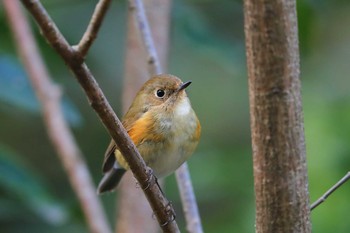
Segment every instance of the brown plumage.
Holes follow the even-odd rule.
[[[193,152],[197,145],[200,137],[201,129],[199,121],[191,106],[188,98],[185,89],[191,82],[184,83],[177,77],[170,75],[159,75],[148,80],[137,94],[133,102],[128,111],[125,115],[122,122],[130,137],[136,146],[147,165],[151,167],[154,173],[158,177],[163,177],[168,175],[175,171]],[[108,191],[112,191],[118,184],[125,171],[129,169],[127,164],[114,141],[112,140],[106,151],[103,165],[103,169],[104,176],[99,185],[98,192],[101,193]]]

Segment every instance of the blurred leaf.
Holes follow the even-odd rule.
[[[297,3],[298,22],[298,26],[300,45],[300,49],[303,54],[307,54],[309,51],[308,49],[312,47],[312,36],[313,30],[312,30],[315,25],[315,21],[314,23],[315,18],[314,11],[315,6],[313,5],[311,1],[304,1],[298,0]]]
[[[235,2],[224,1],[225,5],[215,4],[217,3],[192,5],[187,3],[175,4],[175,8],[174,12],[175,16],[174,26],[176,31],[174,40],[185,41],[188,46],[196,50],[195,52],[200,54],[201,57],[205,57],[211,60],[232,74],[237,75],[237,71],[244,67],[241,58],[244,57],[244,53],[242,40],[243,36],[243,22],[242,5]],[[222,18],[221,14],[217,14],[214,9],[217,7],[228,15],[234,15],[238,18],[230,21],[230,32],[237,32],[235,33],[227,33],[228,31],[226,27],[218,27],[216,22],[227,21],[227,18]]]
[[[20,63],[15,59],[9,56],[0,56],[0,103],[2,102],[7,105],[14,106],[23,110],[36,114],[40,113],[40,105],[31,86],[24,70]],[[62,101],[62,106],[65,117],[68,122],[73,126],[79,126],[82,122],[82,118],[76,107],[73,104],[67,97],[63,96]]]
[[[68,214],[67,210],[48,190],[42,182],[33,174],[22,165],[21,164],[18,156],[8,150],[4,149],[4,147],[0,145],[0,188],[4,191],[6,196],[8,196],[6,203],[15,203],[19,201],[30,209],[42,219],[48,223],[57,225],[58,224],[62,224],[66,222],[68,218]],[[16,202],[7,202],[12,199]]]
[[[19,204],[17,202],[9,200],[10,199],[0,198],[0,207],[1,205],[0,212],[0,219],[3,220],[10,220],[14,218],[14,216],[18,216],[22,214],[23,208],[18,207]]]

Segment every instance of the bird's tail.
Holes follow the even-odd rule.
[[[122,177],[126,171],[124,168],[113,166],[109,171],[105,173],[102,179],[99,184],[98,188],[97,189],[97,193],[100,194],[107,192],[113,191],[116,188]]]

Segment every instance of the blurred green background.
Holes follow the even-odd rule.
[[[192,103],[202,123],[203,131],[200,145],[189,163],[205,231],[225,233],[238,232],[254,232],[254,198],[249,120],[248,93],[245,59],[242,2],[227,0],[175,0],[173,4],[169,71],[185,80],[193,80],[189,93]],[[39,106],[17,55],[9,28],[7,24],[2,6],[0,6],[0,232],[87,232],[87,227],[78,203],[60,163],[47,137]],[[311,201],[315,200],[350,169],[350,26],[350,0],[304,0],[298,2],[299,31],[301,54],[301,76]],[[62,61],[44,41],[35,26],[34,30],[43,55],[54,80],[61,85],[64,91],[63,109],[87,161],[95,182],[101,178],[100,166],[109,137],[99,120],[88,104],[82,91]],[[114,1],[100,32],[87,58],[88,64],[117,113],[121,114],[121,90],[125,49],[126,15],[126,1]],[[42,0],[45,6],[69,42],[73,44],[78,42],[85,29],[96,2],[83,0]],[[344,216],[348,216],[350,191],[350,182],[342,187],[323,204],[312,212],[313,232],[321,233],[325,232],[349,233],[350,223]],[[167,195],[177,209],[180,226],[184,226],[174,175],[167,179]],[[115,207],[115,194],[101,197],[111,223],[114,227]]]

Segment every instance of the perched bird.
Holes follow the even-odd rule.
[[[134,143],[148,166],[152,169],[155,176],[159,178],[164,177],[172,173],[192,155],[199,141],[201,130],[200,122],[192,108],[188,97],[185,90],[192,82],[183,82],[175,76],[167,74],[158,75],[148,80],[137,94],[130,107],[123,119],[122,123]],[[118,184],[124,174],[129,168],[115,142],[112,140],[106,151],[103,166],[103,171],[104,175],[98,187],[98,193],[102,193],[112,191]]]

